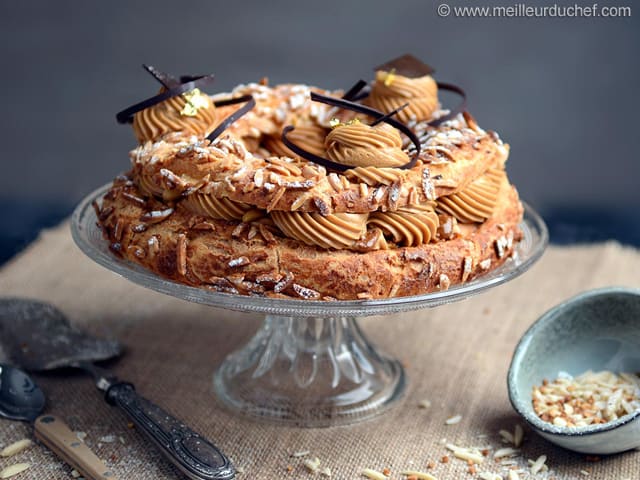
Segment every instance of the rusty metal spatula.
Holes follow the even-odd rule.
[[[27,299],[10,298],[0,300],[0,344],[15,364],[29,371],[45,371],[65,367],[79,368],[91,374],[98,388],[104,392],[107,402],[122,409],[140,430],[152,440],[165,456],[189,478],[200,480],[223,480],[235,478],[235,470],[229,460],[218,448],[156,405],[137,394],[132,384],[121,381],[103,369],[96,366],[92,362],[114,358],[122,352],[118,342],[96,339],[70,325],[64,314],[49,304]]]

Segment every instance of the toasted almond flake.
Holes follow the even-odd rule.
[[[9,457],[17,454],[32,446],[33,442],[29,439],[25,438],[15,442],[11,444],[6,447],[0,452],[0,456],[5,457]]]
[[[469,461],[473,463],[479,464],[484,462],[484,458],[482,454],[474,449],[470,449],[457,446],[449,443],[444,446],[449,450],[452,451],[455,457],[462,460]]]
[[[445,422],[446,425],[452,425],[460,423],[461,419],[462,421],[462,416],[460,415],[456,415],[447,419]]]
[[[330,468],[329,467],[325,467],[319,472],[321,476],[330,477],[332,476],[332,473]]]
[[[303,462],[303,464],[310,472],[314,473],[318,472],[320,464],[320,460],[317,457],[312,459],[308,459]]]
[[[415,479],[424,480],[437,480],[437,478],[430,474],[425,472],[408,470],[409,471],[405,471],[401,472],[401,475],[409,477],[414,477]]]
[[[514,440],[514,445],[516,448],[521,447],[524,436],[524,432],[522,427],[520,424],[516,424],[514,430],[514,436],[513,434]]]
[[[81,476],[80,472],[79,472],[75,469],[74,468],[71,472],[71,476],[74,478],[79,478]]]
[[[580,473],[585,476],[589,476],[590,474],[591,473],[585,470],[580,470]]]
[[[361,474],[372,480],[386,480],[389,478],[381,472],[367,468],[362,470]]]
[[[520,480],[520,478],[516,470],[510,470],[508,474],[508,480]]]
[[[0,473],[0,479],[6,479],[16,475],[28,469],[31,465],[28,463],[18,463],[7,467],[3,469]]]
[[[182,233],[178,235],[177,244],[176,263],[177,261],[177,272],[182,276],[186,275],[187,271],[187,239],[185,234]]]
[[[425,409],[430,408],[432,404],[430,400],[426,399],[422,399],[418,404],[419,408]]]
[[[502,478],[500,475],[488,472],[482,472],[478,474],[478,475],[481,480],[502,480]]]
[[[499,433],[503,440],[508,443],[514,444],[514,437],[510,432],[503,429],[499,431]]]
[[[297,451],[291,454],[291,457],[296,458],[301,458],[306,456],[310,454],[310,451],[308,450],[300,450],[302,451]]]
[[[530,468],[530,470],[532,474],[536,474],[540,471],[541,471],[543,467],[545,464],[547,458],[546,455],[540,455],[533,463]]]
[[[512,448],[509,447],[505,448],[499,449],[494,453],[493,457],[494,459],[498,459],[515,455],[519,453],[519,450]]]
[[[275,193],[273,196],[266,209],[267,212],[271,212],[275,207],[282,197],[286,191],[286,187],[280,187]]]

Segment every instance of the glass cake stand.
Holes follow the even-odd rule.
[[[337,301],[316,301],[270,298],[219,293],[166,280],[150,271],[112,254],[98,227],[92,201],[101,199],[111,185],[105,185],[87,196],[75,210],[72,217],[72,235],[79,248],[97,263],[135,283],[159,292],[193,302],[245,312],[258,312],[266,314],[262,326],[248,343],[227,357],[214,375],[214,389],[220,400],[234,411],[268,420],[310,427],[344,424],[369,418],[382,412],[401,396],[406,386],[406,378],[400,362],[383,354],[365,337],[358,324],[357,317],[396,313],[440,305],[464,299],[506,282],[525,272],[542,254],[548,242],[547,229],[541,217],[526,204],[521,228],[525,237],[518,244],[514,255],[499,268],[462,285],[456,285],[445,291],[406,297],[375,300]]]

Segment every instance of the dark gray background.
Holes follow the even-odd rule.
[[[469,108],[482,127],[495,130],[513,147],[508,169],[523,198],[542,211],[552,225],[554,235],[564,232],[564,240],[612,237],[631,242],[638,241],[640,201],[639,166],[640,7],[627,18],[439,18],[435,10],[440,1],[257,1],[43,1],[0,2],[0,104],[2,108],[0,135],[0,204],[9,225],[2,235],[5,250],[23,239],[24,233],[61,218],[83,196],[128,167],[127,151],[135,144],[130,127],[115,124],[115,112],[156,92],[157,84],[139,67],[143,61],[175,73],[216,73],[217,80],[210,93],[268,76],[272,82],[302,82],[330,88],[345,88],[361,77],[370,78],[372,66],[409,51],[437,68],[436,79],[461,84],[469,94]],[[467,2],[471,5],[511,5],[518,2]],[[600,4],[634,7],[630,0]],[[574,236],[574,226],[583,233]],[[550,2],[529,2],[539,6]]]

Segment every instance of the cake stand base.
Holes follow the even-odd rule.
[[[214,375],[214,389],[220,400],[232,410],[254,417],[306,427],[332,426],[360,421],[381,413],[403,394],[405,387],[404,370],[398,361],[390,359],[376,350],[363,334],[354,317],[292,317],[268,315],[254,337],[243,347],[228,356]]]

